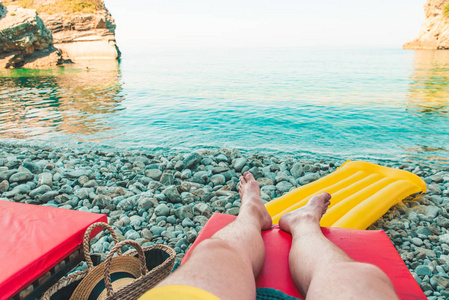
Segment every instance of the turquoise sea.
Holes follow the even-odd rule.
[[[335,50],[331,49],[194,49],[188,50],[152,50],[124,55],[119,63],[103,61],[86,61],[82,64],[51,70],[17,70],[0,72],[0,141],[51,146],[90,147],[117,147],[129,149],[182,150],[209,148],[237,148],[253,152],[289,154],[316,158],[357,159],[378,159],[425,162],[446,165],[449,161],[449,51],[407,51],[400,49]]]

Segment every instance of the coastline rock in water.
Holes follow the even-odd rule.
[[[1,11],[4,15],[0,19],[0,68],[16,68],[24,66],[31,68],[34,67],[40,67],[55,66],[62,63],[60,52],[51,46],[53,41],[51,31],[45,27],[43,20],[39,17],[34,9],[25,9],[18,6],[2,6]]]
[[[115,36],[115,32],[116,24],[109,11],[104,6],[103,9],[99,10],[94,13],[84,13],[66,14],[62,12],[55,14],[40,14],[45,24],[53,33],[54,46],[62,52],[64,59],[70,59],[75,61],[79,59],[118,59],[121,54],[116,43]]]
[[[403,49],[449,49],[449,0],[428,0],[424,7],[426,18],[419,32],[418,36],[404,44]]]

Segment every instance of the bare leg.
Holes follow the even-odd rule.
[[[322,234],[319,224],[321,217],[326,211],[330,203],[330,194],[324,193],[312,198],[307,205],[281,217],[279,224],[281,229],[291,233],[293,237],[289,258],[290,271],[296,286],[307,299],[398,299],[390,280],[385,273],[375,266],[370,264],[356,262],[349,257]]]
[[[265,208],[259,194],[259,186],[251,173],[246,172],[240,180],[239,191],[242,201],[239,215],[236,220],[216,233],[213,237],[200,243],[193,251],[188,261],[170,276],[159,284],[159,286],[176,284],[194,286],[210,292],[221,299],[255,299],[256,293],[255,278],[259,273],[263,265],[265,252],[264,245],[260,231],[271,228],[271,218]]]

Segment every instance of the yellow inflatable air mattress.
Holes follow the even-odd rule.
[[[366,229],[388,211],[390,207],[398,203],[408,196],[417,193],[426,192],[426,184],[420,177],[407,171],[385,167],[363,161],[348,161],[334,172],[316,181],[298,188],[282,196],[267,203],[266,207],[276,225],[282,215],[305,205],[312,196],[327,192],[332,195],[331,204],[322,219],[320,225],[324,227],[336,227],[356,229]]]

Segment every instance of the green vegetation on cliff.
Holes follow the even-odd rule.
[[[67,14],[79,12],[88,13],[93,13],[99,10],[104,9],[104,5],[103,0],[37,0],[4,0],[3,3],[5,6],[12,5],[17,5],[26,8],[36,9],[37,13],[48,13],[46,14],[62,13]]]

